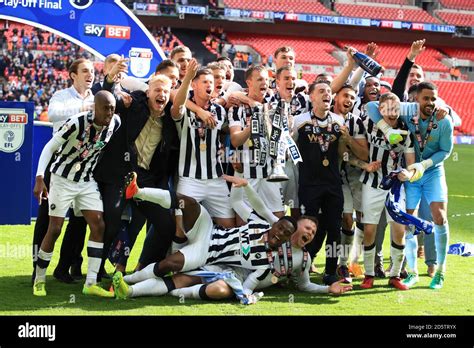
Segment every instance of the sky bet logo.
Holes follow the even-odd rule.
[[[131,28],[124,26],[105,25],[97,24],[84,24],[84,34],[87,36],[92,36],[109,38],[116,39],[126,39],[126,40],[130,39],[130,34]]]

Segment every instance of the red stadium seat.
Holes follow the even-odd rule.
[[[342,4],[336,4],[335,8],[338,13],[344,16],[353,17],[371,18],[373,19],[407,21],[423,23],[440,23],[440,21],[433,17],[423,10],[410,7],[384,7],[364,5]]]
[[[474,13],[459,12],[457,11],[449,10],[445,10],[443,11],[437,11],[435,12],[437,16],[441,18],[442,20],[448,24],[452,25],[461,26],[473,26],[474,24]]]
[[[471,0],[440,0],[440,3],[444,6],[442,7],[458,9],[474,10],[474,2]]]
[[[451,57],[461,59],[465,59],[469,60],[474,61],[474,49],[466,49],[446,48],[441,48],[441,50]]]
[[[333,14],[330,10],[323,6],[319,1],[311,0],[261,0],[257,1],[253,0],[225,0],[224,2],[226,7],[233,8],[261,11],[279,11],[286,12],[305,13],[329,15]]]
[[[408,45],[383,43],[377,42],[380,52],[376,59],[380,63],[386,68],[399,69],[411,47]],[[427,48],[417,59],[417,63],[421,65],[426,71],[448,72],[448,67],[442,64],[440,60],[443,56],[440,52],[432,48]],[[352,46],[361,51],[364,51],[367,44],[367,42],[355,41],[337,41],[338,46],[342,48],[346,45]]]
[[[462,125],[459,129],[464,133],[474,134],[474,118],[472,114],[472,111],[474,107],[474,82],[462,82],[440,81],[436,81],[435,83],[438,87],[440,97],[446,101],[446,103],[454,109],[462,119]]]
[[[309,64],[332,65],[336,66],[340,63],[330,54],[335,48],[328,41],[309,38],[302,38],[282,36],[269,36],[256,34],[238,33],[228,33],[228,39],[231,43],[236,44],[248,45],[254,48],[259,54],[267,56],[273,55],[277,48],[285,45],[293,47],[296,53],[298,63]]]
[[[392,4],[405,5],[409,5],[408,1],[406,0],[363,0],[357,1],[357,0],[354,2],[366,2],[381,4]]]

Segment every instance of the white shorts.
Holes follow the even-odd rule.
[[[353,210],[358,211],[362,211],[362,183],[359,181],[349,184],[343,183],[342,187],[344,199],[343,213],[348,213],[352,214]]]
[[[263,201],[268,209],[272,212],[277,212],[284,211],[283,203],[282,198],[282,190],[280,182],[270,182],[265,179],[247,179],[249,183],[254,189]],[[244,202],[250,206],[250,204],[244,192]]]
[[[386,210],[385,205],[385,201],[387,196],[389,192],[381,189],[373,189],[370,185],[364,184],[362,186],[362,223],[373,224],[378,225],[382,212],[385,210],[387,222],[393,222],[393,220]],[[400,206],[404,211],[406,205],[405,192],[402,184],[402,187],[400,193],[401,196],[400,201]]]
[[[86,182],[75,182],[52,173],[51,175],[49,197],[48,196],[49,206],[49,215],[57,217],[65,217],[72,203],[75,211],[80,210],[90,210],[103,212],[103,204],[97,183],[93,180]]]
[[[178,251],[184,255],[184,264],[181,272],[184,272],[194,270],[205,265],[209,254],[208,252],[212,231],[214,226],[211,217],[205,208],[201,204],[201,212],[194,225],[186,234],[189,243]]]
[[[226,182],[223,178],[209,179],[204,180],[186,177],[180,177],[177,186],[177,192],[193,198],[204,206],[212,217],[221,218],[234,218],[235,214],[230,203],[230,192]]]
[[[284,204],[289,206],[291,208],[299,208],[298,191],[298,177],[299,173],[298,166],[294,164],[292,160],[286,161],[284,170],[289,179],[289,180],[281,182],[282,191]]]
[[[343,213],[353,213],[353,210],[358,211],[362,211],[362,184],[360,180],[361,171],[355,168],[349,167],[351,166],[346,166],[345,173],[341,173],[344,175],[342,188],[343,190],[344,200]]]

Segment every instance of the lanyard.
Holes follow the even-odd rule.
[[[323,135],[320,128],[319,123],[316,116],[315,116],[313,111],[311,111],[311,118],[313,122],[313,131],[317,136],[321,151],[323,153],[327,152],[329,147],[332,129],[332,119],[331,115],[328,115],[327,121],[328,123],[327,128],[327,132],[328,134]]]
[[[421,134],[419,127],[419,116],[414,117],[413,122],[414,120],[415,128],[415,135],[417,139],[419,145],[420,151],[422,154],[425,147],[433,127],[434,118],[431,114],[429,123],[426,132],[425,137],[423,140]]]
[[[76,150],[80,151],[78,158],[80,162],[84,160],[87,156],[89,153],[89,149],[94,148],[92,147],[96,144],[102,133],[102,131],[98,132],[96,130],[97,134],[94,137],[90,143],[90,145],[88,144],[85,149],[81,151],[86,139],[87,139],[91,140],[89,138],[91,131],[92,123],[87,126],[84,136],[81,139],[76,146]],[[100,141],[98,145],[102,147],[102,145]]]
[[[274,261],[273,255],[268,243],[268,233],[264,233],[264,243],[267,255],[267,257],[271,270],[272,275],[278,279],[282,276],[286,276],[290,278],[293,268],[292,250],[291,243],[287,242],[285,246],[287,254],[288,269],[287,271],[284,262],[284,258],[283,249],[281,245],[278,249],[279,260],[280,266],[280,272],[275,270]],[[309,254],[304,247],[303,250],[303,259],[302,264],[301,273],[303,273],[305,269],[309,259]]]

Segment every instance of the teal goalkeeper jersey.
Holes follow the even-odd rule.
[[[451,153],[453,148],[453,122],[450,116],[447,116],[443,119],[439,121],[434,117],[433,126],[423,151],[421,153],[420,145],[416,135],[416,126],[413,118],[417,116],[419,108],[417,103],[401,103],[400,111],[401,109],[400,119],[407,125],[409,130],[415,136],[415,146],[416,162],[429,159],[433,160],[433,166],[427,169],[443,166],[443,161],[447,159]],[[381,121],[382,117],[378,109],[378,102],[369,102],[367,105],[368,116],[375,122]],[[419,116],[419,128],[422,141],[426,138],[427,129],[429,124],[429,119],[423,120]]]

